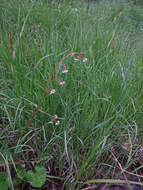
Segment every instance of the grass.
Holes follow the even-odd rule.
[[[131,168],[131,172],[136,175],[139,170],[134,168],[133,164],[139,159],[134,156],[138,153],[142,144],[142,126],[143,120],[142,116],[143,100],[143,78],[142,74],[143,68],[142,41],[143,30],[142,21],[143,17],[142,8],[130,2],[114,1],[101,1],[88,5],[84,2],[66,1],[59,3],[53,3],[46,1],[22,1],[12,0],[8,1],[0,0],[0,67],[1,71],[0,78],[0,138],[1,166],[6,165],[12,189],[14,189],[12,181],[13,175],[9,173],[13,164],[15,168],[20,164],[25,163],[28,169],[32,168],[31,162],[37,163],[50,169],[48,175],[64,179],[60,188],[73,189],[81,189],[80,185],[86,184],[86,181],[95,179],[95,183],[107,183],[117,178],[120,182],[121,167],[118,171],[119,176],[115,176],[117,165],[111,152],[119,159],[124,170]],[[55,93],[51,94],[51,89],[55,89]],[[86,57],[88,62],[82,62]],[[69,71],[66,73],[61,73],[65,70]],[[48,182],[47,186],[52,184],[52,182]],[[108,176],[111,180],[105,180]],[[64,81],[64,85],[59,84]],[[138,177],[139,184],[141,182]]]

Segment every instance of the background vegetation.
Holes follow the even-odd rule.
[[[9,185],[13,189],[33,189],[37,186],[34,181],[41,180],[38,184],[44,188],[60,188],[72,190],[86,188],[91,184],[96,189],[100,189],[102,185],[120,182],[128,184],[131,190],[135,184],[141,185],[142,154],[143,114],[143,39],[143,10],[141,6],[136,5],[132,2],[112,1],[99,1],[88,4],[83,1],[64,1],[60,3],[44,1],[36,1],[0,0],[0,115],[0,153],[1,181],[5,181],[5,185],[0,186],[7,189]],[[132,173],[131,177],[127,172]],[[93,181],[86,181],[93,178]]]

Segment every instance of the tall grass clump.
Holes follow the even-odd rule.
[[[142,126],[143,120],[142,116],[143,100],[143,78],[142,74],[143,68],[142,42],[143,30],[142,22],[143,18],[143,9],[131,3],[116,1],[99,1],[88,5],[83,1],[64,1],[59,3],[56,1],[27,1],[29,0],[22,1],[12,0],[8,1],[0,0],[0,67],[1,71],[0,78],[0,159],[1,170],[7,171],[6,172],[11,189],[18,188],[29,189],[37,183],[33,179],[43,174],[41,186],[45,183],[48,187],[52,186],[54,180],[64,189],[79,189],[86,187],[88,183],[94,183],[98,189],[98,183],[127,183],[131,189],[131,184],[141,185],[141,181],[137,182],[125,179],[120,182],[122,170],[118,169],[118,177],[115,172],[115,169],[119,163],[115,157],[119,159],[123,169],[128,170],[129,167],[133,168],[132,173],[138,172],[138,167],[135,172],[133,165],[138,159],[135,155],[139,154],[142,146]],[[19,183],[15,183],[15,177],[17,174],[21,180]],[[47,172],[48,181],[45,181],[45,172]],[[91,181],[86,181],[90,179],[98,179]],[[19,185],[23,180],[23,186]],[[106,180],[107,177],[112,180]],[[20,168],[21,164],[24,169]],[[25,181],[29,182],[29,186]]]

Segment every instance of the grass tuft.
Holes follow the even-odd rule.
[[[20,1],[14,0],[8,1],[0,0],[0,69],[1,69],[0,80],[0,169],[6,171],[11,188],[23,189],[32,189],[26,178],[18,185],[14,183],[17,167],[22,164],[25,171],[30,171],[33,175],[37,164],[42,168],[46,168],[48,180],[44,183],[50,188],[56,181],[62,189],[73,189],[87,188],[86,184],[93,184],[99,189],[101,185],[117,183],[132,185],[142,185],[139,172],[142,170],[142,138],[143,78],[142,74],[143,66],[142,43],[143,28],[142,24],[143,14],[142,7],[131,2],[115,1],[99,1],[88,3],[81,1],[62,1],[59,3],[55,1]],[[122,168],[136,175],[135,181],[130,175],[124,180],[121,169],[113,159],[112,150],[120,162]]]

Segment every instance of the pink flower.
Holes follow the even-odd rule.
[[[64,65],[64,69],[66,69],[66,65]]]
[[[54,123],[52,122],[58,118],[58,116],[57,115],[53,115],[52,117],[51,115],[51,121],[47,123],[52,124]]]
[[[60,85],[63,86],[65,85],[65,81],[63,81],[59,82]]]
[[[74,53],[72,52],[70,52],[69,56],[72,57],[74,56]]]
[[[79,58],[75,58],[74,61],[77,61],[75,62],[79,61]]]
[[[51,116],[51,121],[52,121],[58,118],[59,117],[55,114],[56,115]]]
[[[63,74],[68,73],[68,70],[66,69],[65,68],[62,72]]]
[[[58,119],[55,124],[57,126],[59,126],[60,125],[60,121]]]
[[[80,60],[80,57],[79,56],[75,56],[77,57],[73,60],[75,61],[76,61],[76,62]]]
[[[51,89],[50,91],[50,95],[54,94],[56,91],[55,89]]]
[[[88,60],[89,59],[85,58],[83,59],[83,63],[86,63]]]

